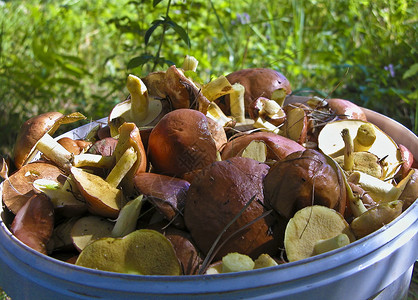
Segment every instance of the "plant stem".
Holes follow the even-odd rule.
[[[163,26],[163,31],[161,36],[159,46],[156,55],[154,59],[154,64],[152,70],[152,72],[154,72],[158,64],[158,63],[160,56],[161,51],[165,36],[165,32],[167,31],[167,25],[165,22]],[[166,16],[166,21],[169,17],[169,13],[171,2],[171,0],[169,0],[167,5]]]

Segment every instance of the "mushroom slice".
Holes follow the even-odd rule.
[[[81,252],[86,246],[95,240],[105,237],[110,237],[112,231],[114,227],[114,223],[104,218],[97,216],[89,215],[79,219],[73,224],[70,235],[71,235],[72,242],[76,249]]]
[[[332,157],[336,157],[342,154],[345,146],[343,139],[341,137],[341,133],[343,129],[347,129],[352,140],[353,144],[357,136],[360,127],[365,124],[371,124],[374,129],[375,139],[374,141],[368,150],[368,152],[372,153],[378,157],[381,162],[383,169],[383,173],[380,179],[385,180],[394,176],[397,174],[402,164],[400,151],[397,144],[391,138],[374,124],[358,120],[346,119],[348,120],[342,120],[331,122],[324,126],[324,127],[319,134],[318,139],[318,146],[321,151]]]
[[[318,205],[306,207],[296,212],[296,213],[289,221],[286,227],[284,243],[287,257],[290,262],[307,258],[316,255],[315,246],[325,240],[333,239],[341,234],[346,234],[350,242],[355,240],[354,236],[350,229],[349,225],[345,220],[343,216],[336,211],[327,207]]]
[[[62,171],[56,166],[52,164],[43,162],[36,162],[25,165],[6,179],[3,183],[2,199],[7,208],[15,214],[19,211],[24,204],[34,195],[38,193],[33,186],[33,182],[38,179],[44,179],[53,180],[57,182],[64,183],[66,179]]]
[[[41,194],[37,194],[32,196],[18,212],[11,226],[11,232],[22,242],[40,253],[47,254],[47,244],[52,235],[54,226],[54,208],[51,202],[46,195]]]
[[[141,209],[144,202],[143,199],[143,194],[134,199],[128,202],[122,209],[120,213],[112,230],[111,235],[113,237],[122,237],[132,232],[136,229],[137,221],[140,214]]]

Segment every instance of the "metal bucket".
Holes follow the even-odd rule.
[[[267,268],[244,272],[214,275],[184,276],[144,276],[114,273],[88,269],[62,262],[34,251],[16,239],[8,229],[5,213],[1,209],[0,230],[0,285],[12,299],[126,299],[132,297],[144,299],[150,298],[167,299],[207,298],[227,299],[363,299],[402,299],[407,297],[413,266],[418,257],[418,200],[394,221],[375,232],[345,247],[304,260]],[[394,138],[396,142],[404,144],[418,157],[418,138],[398,122],[366,109],[367,118]],[[86,125],[66,134],[66,136],[82,136],[92,125]]]

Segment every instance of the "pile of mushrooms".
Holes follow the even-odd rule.
[[[106,123],[78,140],[53,137],[57,127],[86,118],[80,113],[65,115],[55,112],[44,113],[29,120],[23,125],[17,140],[13,160],[1,171],[4,178],[2,199],[7,213],[11,216],[10,229],[15,236],[28,246],[46,255],[85,267],[115,272],[148,275],[175,275],[208,274],[244,271],[299,260],[343,247],[391,222],[411,205],[418,197],[417,164],[412,154],[405,146],[397,144],[379,128],[368,121],[361,108],[349,101],[341,99],[300,98],[287,105],[285,100],[291,93],[290,84],[284,75],[271,69],[244,69],[219,77],[204,85],[197,84],[187,75],[196,71],[197,60],[187,56],[182,68],[172,67],[140,78],[129,74],[127,81],[129,96],[110,111]]]

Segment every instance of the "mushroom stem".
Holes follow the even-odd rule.
[[[257,128],[262,130],[265,131],[274,132],[272,133],[280,134],[280,129],[269,122],[260,117],[258,117],[253,124],[254,128]]]
[[[350,243],[350,239],[349,238],[346,234],[342,233],[332,238],[323,240],[318,240],[315,245],[314,248],[314,253],[315,255],[323,253],[337,249],[349,244]]]
[[[136,152],[133,147],[129,147],[120,158],[117,162],[116,164],[108,175],[106,179],[106,182],[111,186],[116,188],[135,163],[137,159],[137,155]]]
[[[96,167],[110,169],[115,165],[115,157],[113,156],[104,156],[96,154],[86,153],[81,153],[83,154],[75,155],[73,158],[73,166],[78,167]]]
[[[71,161],[73,157],[73,154],[67,150],[60,144],[50,135],[46,132],[36,145],[36,149],[40,151],[48,158],[58,165],[60,168],[67,169],[71,168]]]
[[[357,131],[357,134],[353,141],[354,148],[354,152],[367,151],[368,151],[373,144],[376,139],[376,136],[374,128],[372,124],[370,123],[365,123],[360,126]]]
[[[198,62],[198,61],[195,57],[187,55],[186,56],[182,65],[182,69],[185,71],[191,71],[195,72],[197,68]]]
[[[232,85],[232,91],[230,95],[230,103],[231,115],[236,119],[238,123],[243,123],[245,120],[245,108],[244,99],[245,87],[238,83],[236,83]]]
[[[354,164],[353,150],[354,150],[353,142],[350,135],[349,131],[346,127],[341,131],[341,135],[343,139],[345,147],[344,148],[344,170],[347,171],[352,171]]]
[[[104,168],[112,168],[115,163],[115,158],[112,156],[107,157],[95,154],[83,153],[84,154],[75,155],[70,152],[47,133],[40,139],[36,145],[36,149],[40,151],[48,158],[58,165],[58,167],[68,170],[71,166],[80,167],[87,167],[85,166]]]
[[[134,75],[130,74],[128,77],[126,86],[131,96],[131,105],[130,116],[132,120],[136,120],[141,121],[147,117],[149,104],[148,93],[147,88],[141,79]]]

